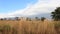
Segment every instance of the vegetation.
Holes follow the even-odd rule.
[[[26,21],[32,21],[30,17],[29,19],[27,16]]]
[[[59,30],[57,31],[57,28],[60,29],[59,27],[60,27],[60,21],[58,22],[58,21],[44,21],[43,23],[42,21],[34,21],[32,22],[32,21],[4,21],[4,20],[0,21],[0,24],[1,26],[0,26],[0,33],[2,33],[2,34],[55,34],[59,32]],[[17,27],[19,27],[17,28]],[[1,23],[2,22],[2,23]],[[8,22],[8,23],[7,22]],[[42,22],[42,23],[41,23]],[[3,24],[3,25],[2,24]],[[18,25],[17,25],[18,24]]]
[[[17,31],[18,33],[17,28],[16,30],[13,26],[12,30],[12,34],[18,34]]]
[[[0,26],[0,32],[4,31],[3,30],[2,26]]]
[[[15,17],[15,20],[20,20],[19,17]]]
[[[55,26],[54,26],[57,33],[60,34],[60,21],[54,23]]]
[[[45,17],[41,17],[41,21],[44,21],[46,18]]]
[[[60,20],[60,8],[59,6],[56,10],[55,8],[55,11],[51,13],[52,15],[52,19],[54,19],[56,21]]]
[[[3,20],[3,18],[0,19],[1,20]]]
[[[11,30],[10,25],[4,25],[3,28],[3,34],[9,34],[10,30]]]
[[[58,20],[60,20],[60,7],[59,7],[55,10],[55,12],[52,12],[52,17],[54,20],[57,20],[57,21],[49,21],[49,20],[45,20],[46,18],[45,17],[41,17],[41,20],[38,17],[35,17],[36,20],[33,20],[31,21],[31,18],[26,18],[26,20],[25,20],[22,18],[23,20],[20,21],[20,19],[18,17],[15,18],[15,21],[12,20],[7,20],[5,19],[5,20],[4,19],[0,19],[0,34],[60,34],[60,21],[58,21]],[[17,20],[19,20],[18,22]],[[44,21],[45,20],[45,21]]]
[[[41,20],[37,17],[34,18],[38,21]]]

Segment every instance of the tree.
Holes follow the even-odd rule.
[[[51,12],[52,16],[51,14],[52,18],[53,19],[56,21],[59,21],[60,19],[60,7],[57,7],[54,12]]]
[[[31,21],[31,18],[28,18],[27,16],[26,21]]]
[[[15,20],[20,20],[19,17],[15,17]]]
[[[38,17],[35,17],[35,18],[37,21],[40,20]]]
[[[45,17],[41,17],[41,21],[44,21],[46,18]]]
[[[0,19],[1,20],[3,20],[3,18]]]

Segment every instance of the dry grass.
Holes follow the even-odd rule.
[[[47,21],[47,20],[43,22],[41,21],[25,21],[23,20],[19,21],[15,21],[9,20],[11,21],[7,20],[9,21],[5,20],[2,20],[4,21],[0,21],[0,25],[1,27],[7,24],[10,25],[11,29],[10,33],[8,34],[58,34],[56,31],[54,23],[56,22],[54,21]],[[2,33],[0,32],[0,34],[4,34]],[[3,33],[6,34],[8,33]],[[59,22],[60,22],[60,21],[59,20]]]

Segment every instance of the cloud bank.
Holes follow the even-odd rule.
[[[31,16],[44,13],[49,13],[53,11],[55,11],[53,10],[57,7],[60,7],[60,0],[36,0],[38,1],[34,4],[28,4],[27,7],[21,10],[17,10],[6,14],[0,14],[0,17],[4,18],[5,17],[14,17],[19,15],[20,16]]]

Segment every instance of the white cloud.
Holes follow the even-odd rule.
[[[49,13],[55,9],[56,7],[60,7],[60,0],[38,0],[38,2],[34,4],[28,4],[27,7],[21,10],[17,10],[12,12],[13,13],[8,13],[8,15],[7,16],[1,15],[1,17],[12,17],[13,15],[13,17],[19,14],[19,15],[26,16],[35,15],[41,13],[39,14],[44,13]]]

